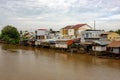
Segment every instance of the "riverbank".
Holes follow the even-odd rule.
[[[18,45],[17,43],[17,45],[9,44],[10,47],[11,45],[19,48],[20,47],[26,47],[40,49],[47,49],[45,50],[50,49],[55,51],[68,52],[68,54],[85,54],[89,55],[100,58],[109,59],[113,59],[120,60],[120,55],[118,55],[106,52],[100,52],[90,51],[88,52],[82,49],[77,50],[75,49],[68,50],[63,48],[47,47],[49,46],[46,47],[36,46],[25,45],[27,46]],[[1,43],[4,44],[9,45],[6,43]]]

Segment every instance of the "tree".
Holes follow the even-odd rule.
[[[51,27],[49,31],[52,32],[53,30]]]
[[[115,32],[112,30],[108,31],[111,32]]]
[[[49,31],[51,32],[49,33],[55,33],[55,32],[51,27]]]
[[[120,29],[119,29],[115,32],[118,33],[120,36]]]
[[[8,43],[17,44],[19,41],[20,36],[18,30],[13,26],[8,25],[6,26],[2,29],[1,34],[2,39]]]

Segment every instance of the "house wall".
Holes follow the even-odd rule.
[[[74,29],[68,29],[68,35],[74,35]]]
[[[41,36],[37,36],[37,40],[40,40],[47,39],[47,36],[45,35],[39,35]]]
[[[41,44],[41,42],[39,41],[35,41],[35,44],[36,46]]]
[[[68,30],[67,29],[63,29],[63,35],[68,35]]]
[[[113,53],[119,54],[120,50],[119,52],[119,48],[113,48]]]
[[[56,43],[55,46],[57,48],[68,48],[68,46],[69,45],[65,44]]]
[[[38,40],[47,39],[47,34],[48,36],[47,30],[37,30],[37,35],[36,33],[37,39]]]
[[[44,35],[47,33],[46,30],[37,30],[37,36]]]
[[[106,47],[98,46],[94,46],[92,47],[93,51],[106,51]]]
[[[120,35],[116,33],[112,32],[108,33],[107,39],[111,41],[116,40],[119,38],[120,38]]]
[[[61,29],[60,33],[62,38],[68,38],[68,29]]]
[[[90,29],[93,29],[89,26],[86,25],[79,28],[79,34],[83,31]]]
[[[75,32],[77,37],[80,38],[82,34],[81,33],[86,30],[91,29],[92,29],[90,26],[86,25],[84,26],[83,26],[76,30],[76,32]]]
[[[85,38],[100,38],[100,34],[104,33],[104,31],[100,31],[102,30],[98,31],[86,31],[83,33]]]

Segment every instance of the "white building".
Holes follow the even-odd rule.
[[[82,32],[81,35],[81,42],[89,41],[98,40],[101,38],[101,34],[105,32],[104,30],[86,30]]]
[[[93,41],[93,43],[92,50],[95,51],[106,51],[107,47],[107,46],[110,42],[111,41],[103,40],[97,40]]]
[[[91,29],[93,28],[86,24],[75,24],[77,25],[73,25],[67,26],[61,29],[61,33],[63,37],[70,38],[70,39],[73,38],[80,38],[81,34],[81,32],[89,29]]]
[[[39,29],[35,31],[36,35],[36,39],[39,40],[47,39],[47,33],[48,35],[47,31],[48,33],[47,29]]]

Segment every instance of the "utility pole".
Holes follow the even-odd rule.
[[[96,29],[95,26],[96,27],[95,23],[95,19],[94,22],[94,30]]]

